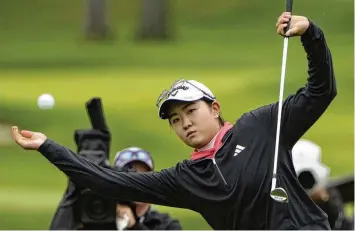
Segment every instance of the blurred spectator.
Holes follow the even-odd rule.
[[[348,202],[353,202],[355,198],[345,198],[345,195],[354,195],[353,178],[349,180],[343,181],[340,180],[338,183],[330,185],[329,179],[330,168],[321,162],[321,156],[322,152],[321,147],[310,141],[306,140],[299,140],[294,146],[292,150],[292,156],[295,169],[299,181],[304,188],[315,203],[328,215],[328,219],[332,230],[354,230],[354,219],[346,216],[344,210],[344,204]],[[347,184],[351,186],[344,187]]]
[[[117,227],[122,226],[119,224],[125,223],[124,218],[125,216],[129,218],[128,220],[127,229],[130,230],[183,230],[178,220],[173,219],[167,214],[160,213],[153,209],[150,204],[147,203],[135,202],[136,208],[134,212],[129,206],[117,204]],[[118,167],[120,169],[125,168],[132,169],[137,172],[148,172],[154,170],[154,165],[153,160],[149,152],[140,148],[136,147],[131,147],[121,151],[116,154],[114,161],[114,167]]]

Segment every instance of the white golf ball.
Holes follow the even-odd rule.
[[[50,94],[43,94],[39,96],[37,100],[38,107],[41,109],[45,109],[44,110],[53,108],[53,107],[55,103],[54,97]]]

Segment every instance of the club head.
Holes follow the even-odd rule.
[[[288,196],[286,192],[283,188],[279,187],[274,189],[273,189],[270,194],[271,198],[278,202],[283,203],[288,203]]]

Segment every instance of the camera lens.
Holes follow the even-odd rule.
[[[107,217],[107,213],[108,207],[107,201],[106,201],[101,198],[96,198],[92,197],[91,199],[87,201],[86,208],[87,209],[85,209],[88,216],[93,219],[102,219],[106,217]]]
[[[315,179],[313,175],[310,171],[304,171],[299,174],[298,179],[303,188],[307,190],[312,189],[316,183]]]

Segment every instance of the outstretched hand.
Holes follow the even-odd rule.
[[[25,130],[21,130],[19,133],[19,130],[17,126],[13,126],[12,128],[12,132],[13,136],[15,142],[24,149],[27,150],[38,150],[40,146],[44,143],[47,138],[44,134],[38,132],[34,132]]]
[[[304,34],[308,28],[310,24],[309,19],[303,16],[290,15],[292,14],[289,12],[284,12],[278,19],[277,23],[276,24],[277,29],[277,33],[283,36],[291,37],[294,36],[300,36]],[[284,30],[287,26],[290,20],[291,20],[289,29],[285,34]]]

